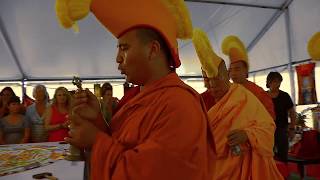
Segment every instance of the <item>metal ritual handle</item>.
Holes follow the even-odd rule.
[[[53,173],[47,172],[42,173],[36,174],[32,176],[34,180],[35,179],[46,179],[53,180],[57,180],[59,179],[55,177],[51,174]]]

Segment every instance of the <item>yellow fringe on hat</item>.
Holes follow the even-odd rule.
[[[199,28],[195,28],[193,32],[193,36],[192,40],[197,53],[199,59],[203,69],[206,73],[209,78],[215,77],[218,75],[218,71],[219,65],[222,61],[220,57],[216,55],[205,32]]]
[[[307,46],[307,49],[310,57],[314,60],[320,61],[320,32],[318,32],[314,34],[310,39]]]
[[[177,36],[178,39],[188,39],[192,38],[193,33],[192,30],[193,30],[192,23],[188,9],[185,4],[183,0],[162,0],[162,1],[174,16],[178,27]]]
[[[67,29],[73,27],[76,32],[79,28],[77,27],[76,22],[77,21],[87,16],[90,11],[91,0],[56,0],[56,3],[55,8],[57,17],[59,22],[62,26],[63,27]]]
[[[237,61],[241,60],[246,62],[248,65],[248,57],[246,49],[244,45],[240,39],[236,36],[232,35],[227,37],[223,40],[221,47],[222,51],[225,55],[230,56],[230,61]],[[230,55],[232,49],[232,58]],[[233,50],[237,49],[236,50],[236,51]],[[234,53],[235,52],[237,53]]]

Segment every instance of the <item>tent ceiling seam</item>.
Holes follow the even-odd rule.
[[[194,2],[201,3],[218,4],[222,5],[239,6],[252,7],[256,8],[273,9],[281,10],[282,7],[275,6],[259,5],[252,4],[238,3],[231,2],[219,1],[200,0],[184,0],[187,2]]]
[[[266,24],[257,35],[249,44],[247,47],[247,51],[249,52],[259,41],[263,36],[272,26],[277,20],[284,12],[292,2],[294,0],[286,0],[283,4],[281,8],[275,12],[275,13]]]

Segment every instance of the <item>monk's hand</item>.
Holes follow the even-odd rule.
[[[243,130],[238,129],[230,131],[227,137],[228,138],[228,142],[229,146],[234,146],[242,144],[247,142],[248,141],[248,137],[246,132]]]
[[[87,89],[83,90],[81,90],[76,92],[74,98],[74,100],[72,104],[72,113],[78,114],[81,118],[91,121],[95,120],[101,112],[100,108],[100,104],[96,96],[91,92]]]
[[[70,144],[71,144],[80,148],[91,148],[95,141],[96,136],[99,131],[97,127],[96,127],[90,122],[84,119],[74,112],[73,114],[68,117],[71,122],[72,123],[68,126],[69,128],[69,133],[68,131],[69,137],[64,138],[66,139],[64,140]]]

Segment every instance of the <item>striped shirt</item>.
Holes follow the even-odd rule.
[[[26,111],[26,115],[30,123],[31,129],[31,142],[46,142],[48,137],[47,132],[45,129],[44,124],[44,113],[41,118],[36,109],[35,103],[34,103],[28,107]],[[49,105],[50,104],[47,104],[47,108]]]

